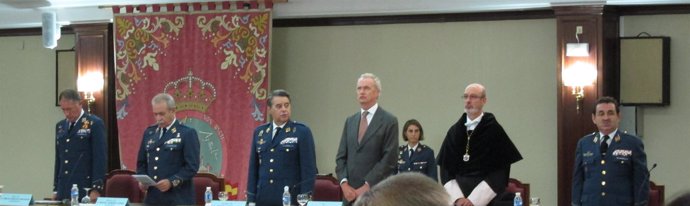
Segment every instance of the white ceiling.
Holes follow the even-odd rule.
[[[592,4],[625,5],[674,4],[689,4],[690,0],[617,0],[603,1],[581,0],[290,0],[286,3],[277,3],[274,7],[274,18],[278,19],[291,18],[304,18],[350,16],[385,15],[418,14],[453,13],[480,12],[517,10],[547,9],[553,5],[575,5]],[[37,27],[41,27],[41,13],[45,11],[56,11],[58,22],[63,25],[86,23],[109,22],[112,18],[112,10],[107,6],[116,5],[131,5],[165,3],[200,2],[215,2],[219,0],[0,0],[0,29]]]

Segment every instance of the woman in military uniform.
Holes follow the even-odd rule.
[[[424,139],[422,126],[416,119],[409,119],[404,125],[402,133],[403,137],[407,144],[399,146],[398,168],[397,173],[412,171],[420,172],[437,181],[437,171],[436,162],[434,156],[434,151],[429,147],[420,143],[420,141]]]

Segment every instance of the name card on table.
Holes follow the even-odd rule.
[[[220,201],[214,200],[211,202],[211,206],[244,206],[247,204],[246,201]]]
[[[25,205],[29,205],[33,203],[33,199],[31,194],[17,194],[7,193],[3,193],[1,194],[0,195],[0,205],[21,206]]]
[[[308,204],[308,206],[342,206],[342,202],[330,201],[309,201]]]
[[[127,206],[128,204],[128,198],[122,198],[104,197],[98,197],[98,198],[95,205],[98,206]]]

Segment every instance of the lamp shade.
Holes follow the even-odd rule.
[[[94,92],[102,90],[104,82],[103,75],[97,72],[91,72],[78,78],[77,83],[78,90],[82,92]]]
[[[596,80],[597,76],[597,71],[595,67],[591,64],[578,61],[566,68],[562,72],[562,81],[565,86],[586,86],[592,84]]]

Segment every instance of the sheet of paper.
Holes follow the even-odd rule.
[[[146,186],[155,186],[156,184],[156,182],[147,175],[142,175],[136,174],[131,176],[135,178],[135,179],[141,183]]]

